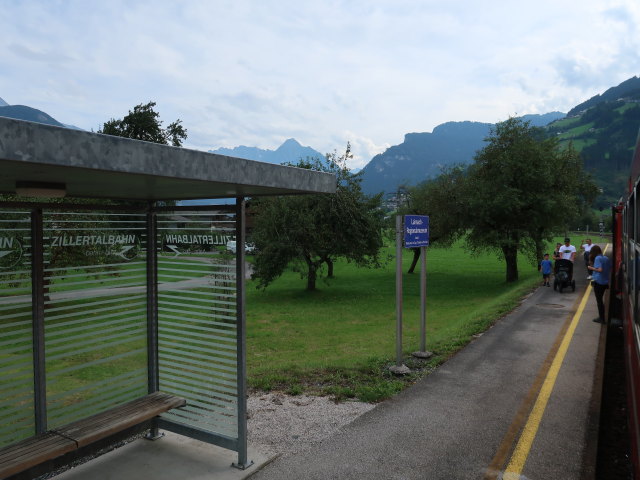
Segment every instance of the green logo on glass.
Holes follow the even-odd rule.
[[[137,257],[141,250],[140,240],[137,235],[131,234],[104,234],[102,235],[67,235],[51,237],[50,248],[59,248],[82,247],[89,255],[95,254],[96,250],[130,261]]]
[[[116,250],[114,253],[118,256],[128,261],[132,260],[136,258],[140,252],[141,248],[139,237],[132,235],[126,237],[130,243],[124,244],[116,245]]]
[[[0,237],[0,269],[8,269],[13,267],[19,263],[22,258],[23,250],[21,243],[16,237]]]

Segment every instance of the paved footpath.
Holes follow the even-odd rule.
[[[542,479],[561,478],[565,480],[592,478],[595,461],[595,437],[600,396],[595,394],[599,370],[598,354],[602,327],[591,320],[597,316],[595,301],[587,281],[584,265],[578,260],[575,274],[576,292],[567,289],[561,294],[552,288],[540,287],[515,310],[431,374],[403,393],[381,404],[320,444],[305,452],[279,458],[250,475],[252,480],[321,479],[443,479],[452,480],[475,479]]]

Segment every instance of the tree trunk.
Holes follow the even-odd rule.
[[[421,248],[412,248],[413,252],[413,259],[410,267],[407,273],[412,274],[413,274],[421,254]]]
[[[544,253],[543,244],[540,242],[536,242],[536,261],[539,263],[543,258]]]
[[[325,260],[325,262],[327,265],[327,271],[328,269],[327,277],[330,278],[334,278],[334,264],[332,260],[332,259],[327,257]]]
[[[307,291],[314,291],[316,287],[317,271],[319,267],[323,262],[322,260],[314,262],[309,255],[305,255],[305,260],[307,264],[308,269],[307,276]]]
[[[307,285],[307,291],[314,291],[316,288],[317,269],[316,265],[312,262],[308,264]]]
[[[506,282],[509,283],[514,282],[518,280],[517,255],[518,250],[516,246],[502,246],[502,250],[505,258],[506,266]]]

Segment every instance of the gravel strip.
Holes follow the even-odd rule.
[[[309,396],[302,395],[292,396],[281,393],[251,394],[248,399],[248,443],[262,453],[267,454],[289,455],[306,449],[330,436],[335,432],[361,415],[375,407],[375,404],[352,401],[336,403],[327,397]]]
[[[247,400],[247,414],[248,444],[265,455],[287,455],[302,451],[323,440],[362,414],[374,408],[375,404],[352,401],[337,403],[326,397],[299,395],[293,396],[281,393],[252,393]],[[68,470],[144,436],[144,432],[97,452],[74,461],[66,466],[36,478],[35,480],[48,480]]]

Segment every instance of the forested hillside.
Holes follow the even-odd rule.
[[[572,109],[573,115],[564,119],[554,122],[547,127],[550,134],[555,135],[565,144],[572,142],[573,146],[581,153],[586,170],[591,172],[598,185],[602,188],[603,192],[596,205],[603,208],[617,201],[627,186],[630,164],[640,125],[640,88],[629,88],[640,83],[640,79],[634,78],[620,85],[621,90],[611,89]]]
[[[402,144],[392,146],[382,153],[377,155],[364,167],[362,175],[362,186],[365,193],[374,194],[382,191],[393,192],[400,186],[414,185],[427,179],[438,176],[444,166],[471,163],[477,151],[482,148],[493,124],[467,121],[461,122],[449,122],[436,126],[431,133],[407,133]],[[521,117],[535,126],[544,126],[559,118],[564,118],[565,114],[560,112],[551,112],[546,114],[525,115]]]
[[[491,124],[476,122],[449,122],[435,127],[432,133],[407,133],[403,143],[391,147],[381,154],[375,156],[363,169],[363,179],[362,186],[364,191],[369,194],[374,194],[382,191],[393,192],[401,185],[414,185],[429,178],[439,175],[443,166],[459,163],[469,163],[476,151],[482,148],[484,141],[490,130]]]

